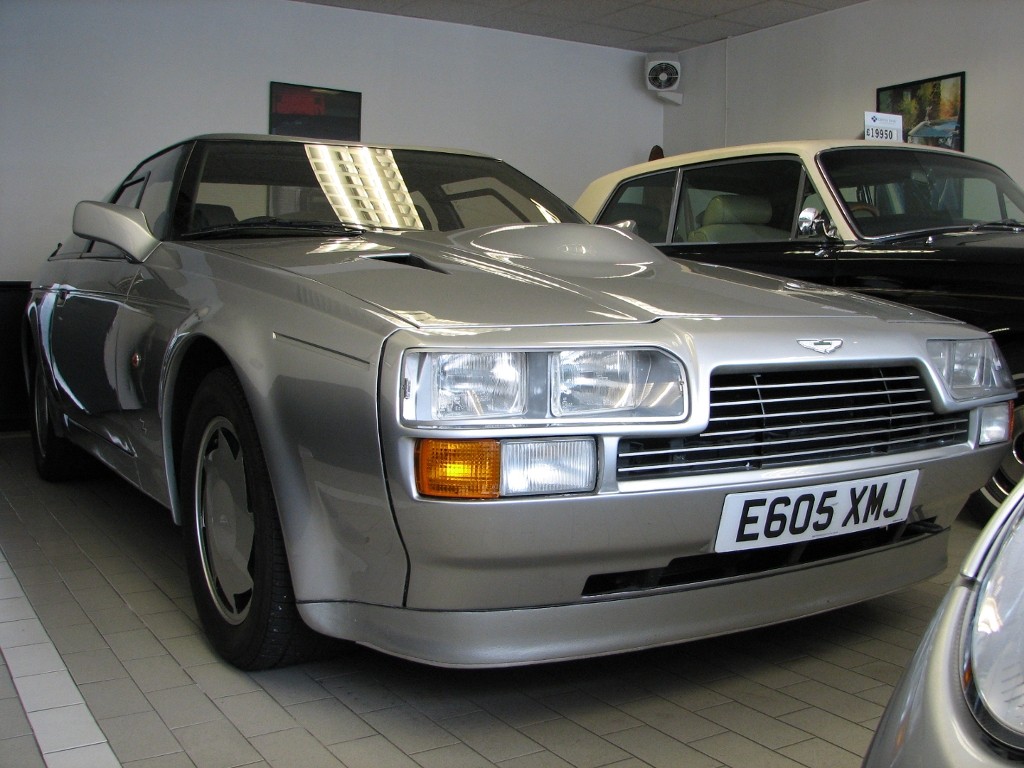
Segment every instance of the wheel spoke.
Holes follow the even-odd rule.
[[[254,584],[251,566],[255,530],[246,487],[244,456],[229,423],[219,420],[208,428],[203,450],[201,470],[199,474],[200,492],[197,499],[201,512],[203,555],[208,585],[221,613],[232,623],[241,622],[247,614]]]

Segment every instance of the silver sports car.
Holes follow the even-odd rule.
[[[863,764],[865,768],[1009,768],[1024,763],[1024,677],[1022,645],[1024,638],[1024,483],[1020,483],[1008,497],[976,541],[925,634],[916,653],[892,695]]]
[[[38,469],[50,480],[79,471],[93,456],[166,506],[185,529],[191,580],[199,614],[217,651],[240,668],[259,668],[301,659],[324,633],[428,663],[457,666],[511,665],[604,654],[705,637],[820,612],[901,588],[943,568],[949,525],[968,495],[983,484],[1007,452],[1014,390],[999,352],[988,334],[955,321],[825,287],[670,259],[627,230],[586,225],[569,206],[501,161],[470,153],[224,134],[191,139],[146,159],[106,201],[78,204],[71,237],[50,256],[34,285],[23,334]]]

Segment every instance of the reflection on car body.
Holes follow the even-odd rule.
[[[622,169],[592,182],[575,206],[586,218],[606,225],[629,219],[637,233],[671,257],[739,267],[858,291],[961,319],[993,333],[1008,359],[1019,392],[1024,392],[1024,191],[997,166],[959,153],[914,146],[860,141],[848,142],[808,141],[738,146],[685,154]],[[1014,448],[983,489],[976,511],[992,510],[1024,476],[1024,397],[1018,397]],[[910,132],[923,143],[934,143],[926,135],[940,129],[953,137],[951,125],[922,125]]]
[[[907,139],[909,143],[940,147],[955,150],[962,150],[962,131],[960,122],[958,118],[946,118],[944,119],[922,121],[908,132]]]
[[[46,263],[34,284],[25,324],[26,371],[33,395],[36,466],[49,479],[66,474],[83,448],[169,508],[185,529],[190,578],[200,616],[216,650],[240,667],[258,668],[303,658],[317,638],[308,628],[425,662],[458,666],[508,665],[582,657],[666,644],[809,615],[897,589],[943,568],[950,521],[1007,452],[1012,391],[1003,360],[989,335],[959,322],[832,289],[667,258],[631,232],[584,224],[570,207],[503,162],[471,153],[367,146],[276,137],[206,136],[173,146],[138,165],[108,203],[80,202],[70,238]]]
[[[865,768],[928,766],[934,768],[990,768],[1018,765],[1024,760],[1024,712],[1020,706],[1022,673],[1021,641],[1024,636],[1023,592],[1024,588],[1024,483],[1007,498],[979,537],[948,592],[890,700],[864,762]]]

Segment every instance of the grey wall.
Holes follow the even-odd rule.
[[[267,132],[270,80],[363,92],[363,140],[467,148],[503,157],[570,201],[593,176],[646,159],[651,146],[662,141],[663,106],[645,91],[640,77],[642,57],[635,53],[495,31],[280,0],[0,0],[0,247],[0,281],[26,280],[69,230],[72,208],[79,199],[104,197],[144,156],[182,138],[205,132]]]

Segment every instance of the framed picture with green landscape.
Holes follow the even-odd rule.
[[[903,116],[904,140],[908,142],[943,147],[960,151],[964,151],[964,112],[965,72],[960,72],[932,78],[878,88],[876,96],[876,112],[896,114]]]

